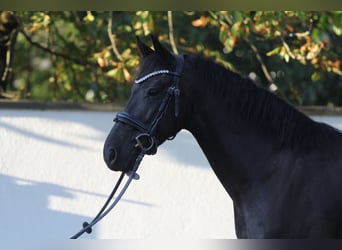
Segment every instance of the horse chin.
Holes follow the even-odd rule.
[[[151,149],[146,152],[147,155],[155,155],[157,153],[158,147],[166,141],[166,139],[155,138],[154,143]]]
[[[157,153],[157,146],[155,143],[152,148],[145,153],[148,155],[153,155]]]

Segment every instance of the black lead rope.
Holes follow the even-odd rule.
[[[128,173],[129,177],[125,185],[121,190],[119,194],[113,202],[111,206],[109,208],[108,206],[110,202],[113,198],[118,189],[121,184],[122,181],[125,174],[126,173],[122,172],[116,184],[113,189],[113,190],[105,203],[99,212],[95,217],[90,223],[86,222],[83,223],[83,229],[82,229],[77,233],[71,237],[69,238],[72,239],[76,239],[86,232],[89,234],[92,232],[92,227],[96,224],[113,209],[122,197],[132,180],[135,179],[135,180],[139,179],[139,175],[136,172],[146,152],[142,151],[141,151],[136,160],[133,169]]]
[[[96,220],[100,217],[104,210],[105,210],[115,194],[121,183],[124,176],[124,171],[120,176],[110,195],[107,199],[105,203],[101,209],[91,222],[90,225],[88,222],[84,222],[82,226],[83,226],[83,229],[81,230],[76,234],[69,239],[76,239],[84,233],[87,232],[88,234],[92,233],[92,226],[95,220]]]

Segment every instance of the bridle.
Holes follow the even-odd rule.
[[[115,122],[120,122],[133,128],[141,132],[135,139],[137,143],[136,143],[135,147],[140,148],[141,151],[136,159],[132,170],[127,173],[129,177],[126,183],[118,195],[112,203],[110,207],[107,208],[112,198],[113,198],[121,183],[125,174],[123,171],[120,176],[106,202],[99,212],[90,223],[86,222],[83,223],[83,228],[69,239],[76,239],[84,233],[86,232],[90,234],[92,231],[92,227],[113,209],[119,201],[127,189],[133,179],[138,180],[139,176],[136,172],[145,154],[150,154],[151,149],[155,146],[154,132],[160,121],[166,112],[172,97],[175,97],[175,116],[177,120],[179,116],[179,100],[180,96],[179,81],[183,70],[184,62],[184,57],[181,55],[175,55],[176,63],[176,70],[172,71],[165,69],[154,71],[144,76],[139,78],[134,81],[135,84],[140,84],[153,77],[164,74],[173,76],[173,81],[171,85],[168,89],[158,109],[158,111],[150,125],[148,126],[139,120],[130,115],[129,113],[125,112],[118,113],[114,119]],[[175,134],[171,137],[174,138]]]
[[[137,144],[134,146],[139,148],[147,154],[151,154],[151,149],[155,146],[155,141],[154,132],[160,121],[166,112],[172,97],[174,97],[175,101],[175,118],[178,119],[179,115],[179,101],[180,95],[179,82],[182,72],[184,64],[184,57],[181,55],[175,55],[176,63],[176,70],[172,71],[165,69],[154,71],[144,76],[139,78],[134,81],[135,84],[141,84],[147,80],[156,76],[164,74],[173,76],[173,82],[167,91],[163,99],[153,120],[150,125],[147,125],[126,112],[118,113],[114,120],[116,122],[120,122],[133,128],[139,131],[140,133],[135,139]],[[174,138],[174,134],[171,138]]]

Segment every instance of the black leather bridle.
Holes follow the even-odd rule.
[[[168,89],[165,95],[151,124],[147,125],[126,112],[122,112],[118,113],[114,119],[115,122],[120,122],[133,128],[141,132],[135,139],[136,143],[135,147],[137,147],[147,154],[152,154],[152,149],[156,146],[155,141],[154,132],[160,121],[166,112],[172,97],[174,97],[175,101],[175,116],[177,120],[179,116],[179,100],[180,94],[179,81],[183,70],[184,62],[184,57],[181,55],[175,55],[176,63],[176,70],[172,71],[165,69],[154,71],[144,76],[139,78],[134,81],[135,84],[141,84],[147,80],[153,77],[164,74],[173,76],[173,81],[171,85]]]
[[[181,56],[175,56],[176,60],[176,71],[172,71],[165,69],[155,71],[135,80],[135,84],[140,84],[149,79],[155,76],[163,74],[172,75],[173,77],[173,82],[167,91],[161,103],[157,113],[152,122],[149,126],[135,118],[126,112],[118,113],[114,120],[116,122],[120,122],[136,129],[141,132],[135,139],[137,143],[135,147],[139,147],[141,151],[135,161],[132,170],[127,173],[129,177],[125,185],[109,207],[110,200],[112,200],[122,181],[125,173],[123,171],[104,205],[94,219],[90,223],[86,222],[83,223],[83,228],[69,239],[76,239],[86,232],[91,234],[92,230],[92,227],[97,223],[115,207],[127,189],[132,180],[136,180],[140,178],[136,172],[145,154],[148,154],[155,145],[154,132],[157,126],[164,115],[173,96],[175,99],[175,117],[178,118],[179,114],[179,98],[180,94],[179,83],[184,64],[184,58]]]

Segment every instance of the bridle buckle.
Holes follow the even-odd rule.
[[[142,133],[135,137],[136,142],[135,146],[136,148],[140,148],[142,151],[147,152],[152,149],[155,144],[154,138],[149,134],[147,133]]]

